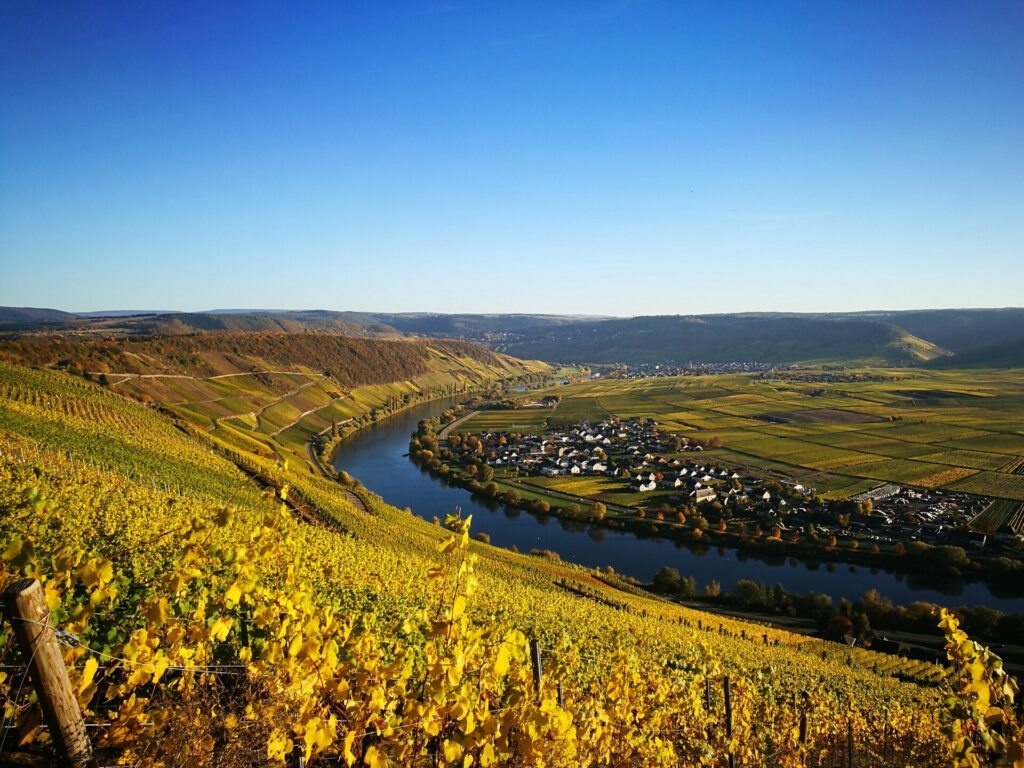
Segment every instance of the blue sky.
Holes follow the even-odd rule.
[[[0,303],[79,310],[247,307],[634,314],[1021,305],[1024,286],[1024,3],[1019,2],[592,2],[315,3],[0,3]]]

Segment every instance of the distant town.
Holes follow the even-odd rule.
[[[493,430],[477,434],[451,434],[439,446],[443,455],[461,455],[489,469],[487,476],[584,504],[602,503],[609,509],[662,519],[675,515],[699,513],[707,525],[746,526],[778,537],[807,535],[900,549],[919,541],[932,546],[968,547],[977,550],[1024,542],[1024,520],[1016,519],[990,534],[973,531],[967,525],[993,501],[976,495],[887,484],[845,500],[829,500],[816,495],[814,488],[746,468],[703,458],[706,445],[661,430],[652,417],[596,421],[584,420],[569,426],[549,428],[535,435]],[[535,406],[544,408],[554,403],[540,400]]]

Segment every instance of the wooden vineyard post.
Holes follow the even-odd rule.
[[[541,652],[539,642],[535,639],[530,639],[530,648],[533,676],[538,698],[539,700],[541,695],[542,671],[542,667]]]
[[[709,744],[713,735],[713,727],[711,724],[712,702],[711,695],[711,682],[710,677],[705,677],[705,704],[709,722],[707,726],[707,737]]]
[[[847,726],[847,744],[848,768],[853,768],[853,730],[852,721],[848,721]]]
[[[729,677],[724,677],[724,695],[726,728],[726,736],[730,746],[729,751],[727,755],[729,768],[734,768],[735,764],[733,755],[731,751],[731,741],[733,737],[732,705],[731,698],[731,689]]]
[[[86,732],[84,719],[73,691],[60,651],[60,646],[49,619],[50,610],[46,604],[42,584],[36,579],[24,579],[9,586],[3,593],[4,609],[21,652],[28,665],[28,671],[52,739],[65,764],[76,768],[93,765],[91,745]]]
[[[808,724],[806,711],[801,714],[799,725],[799,740],[802,752],[801,757],[801,764],[806,766],[806,748],[808,737]]]

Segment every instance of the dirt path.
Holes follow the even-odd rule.
[[[207,381],[225,378],[245,376],[251,376],[269,374],[276,374],[303,375],[308,376],[315,375],[325,378],[322,374],[310,374],[302,371],[286,370],[263,370],[257,371],[221,374],[205,377],[199,377],[183,374],[142,374],[123,372],[111,372],[105,373],[97,371],[89,371],[90,375],[97,376],[104,375],[108,377],[122,377],[117,381],[110,384],[116,386],[128,380],[134,379],[172,378],[199,381]]]
[[[269,435],[270,437],[274,437],[298,423],[307,416],[331,405],[336,402],[344,399],[348,396],[346,394],[336,398],[332,398],[329,403],[319,406],[301,413],[298,417],[288,424],[282,427]],[[348,423],[349,419],[344,422],[339,423]],[[257,418],[257,427],[258,425],[258,416]]]
[[[338,489],[342,497],[358,510],[368,514],[372,514],[368,507],[360,497],[350,490],[339,484]],[[307,455],[311,463],[324,478],[331,479],[335,478],[323,465],[313,449],[312,442],[306,443]]]

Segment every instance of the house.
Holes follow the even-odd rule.
[[[690,494],[691,499],[693,499],[695,503],[700,503],[708,501],[713,501],[717,496],[716,492],[710,488],[698,488]]]
[[[646,492],[656,490],[657,486],[656,482],[653,479],[645,482],[642,478],[638,478],[631,487],[634,492]]]

